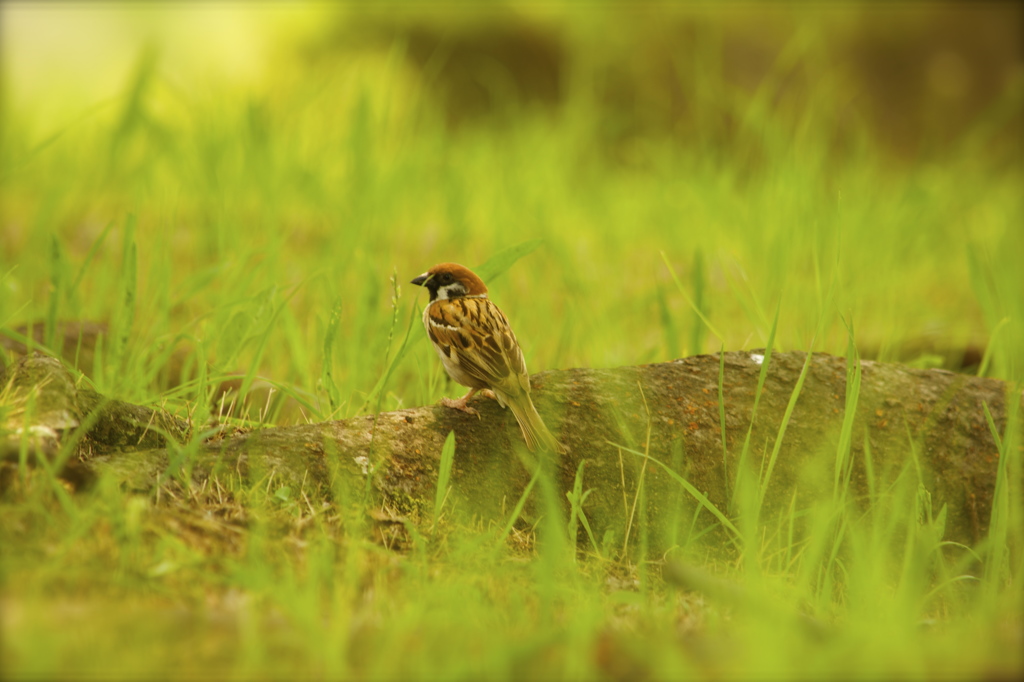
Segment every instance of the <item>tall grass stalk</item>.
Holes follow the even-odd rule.
[[[750,446],[750,441],[756,421],[758,405],[760,401],[770,365],[781,308],[781,301],[780,301],[769,333],[764,353],[759,362],[760,368],[751,414],[750,422],[738,458],[734,483],[730,499],[730,510],[738,509],[739,500],[745,498],[747,487],[751,484],[748,461]],[[745,510],[749,514],[755,510]]]
[[[435,528],[441,516],[442,509],[450,491],[449,483],[455,452],[455,432],[450,430],[443,444],[440,455],[436,490],[433,511],[432,524]]]
[[[757,500],[755,507],[755,520],[760,514],[771,479],[772,474],[791,418],[810,367],[813,355],[808,350],[800,373],[792,391],[776,435],[771,452],[761,478]]]
[[[578,525],[582,524],[595,554],[598,558],[602,556],[601,552],[583,507],[587,499],[594,489],[583,491],[583,473],[586,460],[581,460],[576,472],[572,491],[565,493],[570,503],[570,518],[568,529],[570,546],[578,546]]]

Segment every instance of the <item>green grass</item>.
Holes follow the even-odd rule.
[[[0,327],[44,320],[50,345],[59,319],[98,319],[112,324],[88,383],[112,398],[164,406],[203,424],[220,409],[210,390],[229,373],[291,397],[289,410],[249,413],[264,424],[345,417],[419,405],[456,393],[418,327],[423,292],[405,283],[440,260],[503,269],[510,254],[523,257],[492,283],[492,297],[510,316],[531,369],[633,365],[724,349],[812,350],[858,357],[858,346],[891,358],[923,337],[986,345],[984,374],[1024,382],[1024,229],[1021,168],[986,164],[985,125],[932,160],[895,164],[863,134],[842,156],[829,154],[829,126],[843,109],[833,83],[793,116],[772,110],[772,79],[749,101],[708,75],[700,93],[733,103],[740,130],[762,159],[700,143],[680,147],[651,136],[631,141],[628,165],[607,160],[597,141],[602,124],[589,82],[576,82],[558,116],[518,110],[512,125],[449,130],[430,102],[405,89],[400,61],[393,54],[373,66],[275,73],[261,90],[207,94],[171,88],[145,55],[120,98],[85,113],[68,112],[68,126],[36,134],[31,112],[5,102],[0,166]],[[643,485],[626,501],[635,513],[615,544],[591,534],[585,517],[588,480],[581,467],[573,490],[556,490],[542,467],[503,523],[485,526],[448,508],[446,482],[437,489],[431,529],[400,522],[374,540],[363,490],[336,490],[332,506],[271,482],[130,492],[103,478],[91,493],[69,495],[47,467],[24,468],[0,501],[1,664],[5,677],[127,676],[323,677],[444,679],[766,677],[1011,677],[1022,672],[1020,412],[1013,412],[1001,442],[996,510],[987,541],[972,550],[943,541],[943,510],[933,509],[913,465],[888,486],[871,479],[871,500],[850,500],[851,426],[845,422],[837,451],[819,453],[834,485],[777,518],[758,518],[770,472],[754,470],[759,445],[750,443],[733,509],[716,509],[682,477],[679,498],[698,499],[697,514],[730,529],[733,562],[700,555],[695,532],[669,555],[723,582],[701,595],[661,580],[661,562],[637,560],[649,532]],[[182,350],[197,377],[174,389],[163,380],[173,349]],[[527,495],[536,496],[546,513],[531,526],[519,518]],[[814,59],[814,40],[793,44],[785,59]],[[623,456],[646,468],[650,452],[622,447]],[[856,404],[859,373],[851,369],[846,404]],[[692,530],[702,524],[684,517],[664,520]],[[1021,109],[1019,91],[999,106]],[[196,439],[178,453],[185,466]]]

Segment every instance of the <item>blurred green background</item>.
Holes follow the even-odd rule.
[[[777,349],[845,353],[851,328],[861,355],[1024,380],[1024,177],[1024,11],[1015,3],[320,3],[4,3],[0,7],[3,76],[0,107],[0,327],[10,333],[36,322],[40,342],[57,349],[67,320],[98,320],[101,336],[62,342],[93,385],[104,394],[204,418],[217,411],[218,392],[192,377],[209,362],[211,382],[241,373],[291,399],[258,419],[282,424],[420,405],[457,394],[418,329],[422,292],[406,282],[439,261],[476,265],[531,239],[544,242],[491,284],[491,296],[509,315],[532,370],[629,365],[764,345],[778,309]],[[246,539],[209,530],[185,502],[106,487],[94,497],[35,491],[26,502],[4,501],[6,558],[3,564],[8,673],[188,674],[469,677],[555,676],[621,679],[714,675],[1005,676],[1019,670],[1019,615],[1020,579],[989,573],[981,605],[959,591],[947,601],[928,562],[892,568],[884,541],[845,568],[857,598],[818,580],[797,539],[781,550],[793,563],[745,586],[848,627],[826,647],[756,611],[748,620],[651,586],[645,567],[626,558],[572,570],[479,552],[476,529],[454,529],[426,553],[402,559],[343,537],[340,519],[307,514],[291,499],[238,493],[226,516],[247,518]],[[913,493],[906,508],[887,517],[918,528]],[[203,621],[177,614],[180,606],[222,614]],[[411,324],[410,351],[387,373]],[[72,594],[70,611],[48,599]],[[61,627],[88,620],[72,638]]]
[[[531,369],[633,364],[728,348],[764,345],[770,315],[781,303],[780,342],[784,348],[809,348],[822,315],[831,316],[813,347],[843,353],[847,334],[835,311],[852,321],[865,356],[939,363],[978,365],[994,325],[1019,305],[1020,278],[985,283],[994,261],[1022,252],[1020,191],[1022,68],[1020,9],[1015,5],[736,5],[500,3],[479,8],[454,3],[105,5],[9,3],[4,6],[4,100],[0,323],[87,318],[118,323],[118,291],[126,290],[125,249],[133,241],[135,301],[124,355],[107,359],[118,390],[139,401],[164,388],[137,379],[157,374],[169,345],[202,353],[225,371],[251,370],[316,396],[322,371],[325,320],[337,306],[340,318],[334,373],[350,415],[382,370],[393,271],[401,284],[440,260],[477,265],[502,248],[539,237],[546,245],[494,289],[522,338]],[[402,366],[391,385],[390,407],[436,399],[439,376],[423,369]],[[721,339],[707,332],[692,307],[704,309]],[[680,295],[665,261],[688,290]]]

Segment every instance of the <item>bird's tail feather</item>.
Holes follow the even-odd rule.
[[[547,428],[543,420],[535,408],[528,394],[518,400],[512,399],[506,400],[518,422],[528,447],[532,451],[536,451],[538,447],[565,455],[567,451]]]

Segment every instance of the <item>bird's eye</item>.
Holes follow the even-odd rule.
[[[443,273],[440,278],[442,282],[446,284],[451,282],[452,280],[452,275],[449,273]]]

